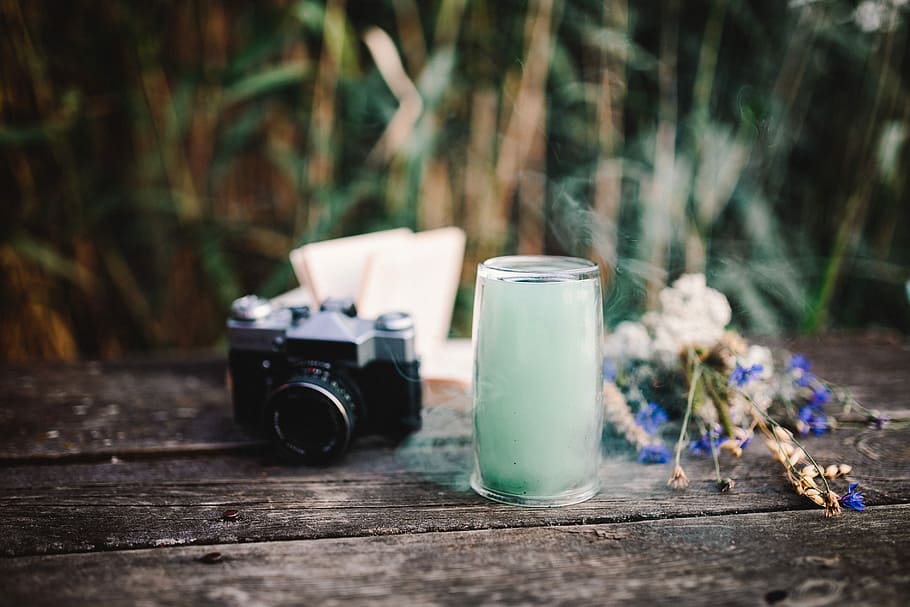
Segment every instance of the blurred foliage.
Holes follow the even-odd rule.
[[[736,324],[752,333],[879,325],[910,331],[910,193],[908,6],[901,0],[750,2],[743,0],[593,2],[459,0],[360,2],[302,0],[245,3],[226,0],[67,2],[0,0],[0,278],[0,359],[111,356],[134,348],[210,346],[223,338],[224,314],[232,298],[247,291],[273,295],[294,286],[286,253],[301,243],[402,225],[422,229],[454,224],[468,230],[468,249],[454,332],[468,333],[474,263],[493,254],[543,252],[591,256],[605,264],[608,324],[638,314],[652,304],[660,286],[683,271],[704,271],[734,302]]]

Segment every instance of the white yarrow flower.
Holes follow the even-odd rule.
[[[731,319],[731,309],[725,296],[716,290],[707,287],[704,274],[688,274],[682,276],[669,287],[662,290],[659,296],[660,302],[660,312],[646,320],[652,330],[654,339],[652,346],[655,360],[665,365],[677,364],[680,353],[688,347],[712,348],[721,338],[727,325]]]
[[[907,0],[864,0],[854,9],[853,20],[861,30],[867,33],[882,31],[892,31],[898,27],[901,17],[900,12],[907,4]]]
[[[651,356],[651,339],[645,326],[639,322],[627,321],[621,323],[615,327],[611,334],[607,336],[604,347],[604,354],[605,358],[616,361],[629,360],[649,360]]]
[[[865,32],[873,32],[881,29],[884,21],[885,13],[885,6],[873,0],[865,0],[856,7],[854,14],[854,20],[861,30]]]

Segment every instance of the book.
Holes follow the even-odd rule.
[[[450,357],[440,353],[445,349],[463,263],[465,234],[460,228],[448,227],[418,233],[402,228],[307,244],[290,252],[290,258],[294,271],[304,290],[308,290],[316,306],[327,298],[352,298],[360,317],[374,318],[386,312],[399,311],[410,313],[414,320],[417,352],[429,366],[427,370],[452,366],[442,362]],[[460,368],[456,374],[460,380],[467,372]]]

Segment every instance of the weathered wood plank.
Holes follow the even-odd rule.
[[[438,390],[430,395],[426,428],[395,450],[380,441],[361,441],[342,464],[329,468],[282,467],[262,457],[233,427],[223,381],[223,360],[0,369],[0,554],[0,604],[337,603],[466,603],[484,599],[502,602],[638,602],[698,604],[839,603],[904,604],[910,593],[906,520],[910,510],[910,429],[901,424],[884,431],[849,429],[806,442],[822,462],[850,462],[873,508],[865,514],[849,512],[832,522],[789,490],[777,466],[758,444],[726,470],[738,483],[732,494],[716,493],[710,460],[689,458],[690,490],[679,494],[666,489],[667,466],[639,466],[629,452],[610,446],[601,473],[604,490],[592,501],[564,509],[532,510],[490,504],[466,490],[470,456],[468,398],[460,389]],[[834,338],[781,344],[812,356],[820,376],[853,386],[866,405],[901,414],[910,408],[910,351],[905,340]],[[223,562],[206,566],[195,558],[214,549],[226,554]],[[221,514],[228,508],[240,510],[236,519],[225,520]]]
[[[0,371],[0,459],[66,456],[76,454],[111,454],[136,451],[165,452],[234,448],[251,444],[232,423],[229,399],[225,385],[225,361],[219,357],[166,363],[160,360],[138,360],[134,362],[12,366]]]
[[[49,365],[11,366],[0,369],[0,460],[26,460],[82,457],[95,459],[119,455],[223,452],[248,449],[259,444],[243,434],[233,421],[230,397],[226,385],[226,360],[217,356],[180,360],[146,359],[104,364],[94,362]],[[462,408],[468,405],[463,387],[445,382],[432,382],[426,386],[426,405],[455,402]]]
[[[822,512],[792,492],[779,467],[760,445],[751,446],[740,461],[724,460],[738,484],[732,493],[720,494],[713,484],[713,466],[708,458],[689,457],[685,463],[693,484],[683,493],[666,488],[669,467],[636,464],[629,454],[610,453],[601,467],[602,492],[591,501],[567,508],[538,510],[500,506],[481,499],[466,488],[470,459],[470,444],[441,444],[430,442],[405,445],[397,451],[376,448],[356,451],[344,464],[330,468],[282,467],[242,455],[174,460],[127,461],[114,464],[24,465],[8,467],[0,479],[0,553],[8,555],[42,554],[134,548],[179,544],[202,544],[392,534],[623,521],[716,514],[812,508],[820,518]],[[856,468],[851,479],[861,482],[870,504],[910,503],[910,428],[879,431],[847,430],[811,441],[814,452],[821,462],[848,461]],[[224,509],[239,509],[237,520],[221,520]],[[842,492],[848,481],[840,479],[833,485]]]
[[[435,604],[516,603],[527,604],[619,604],[625,602],[661,605],[807,605],[834,604],[905,605],[910,592],[910,529],[906,524],[910,506],[891,506],[826,521],[813,512],[783,512],[578,526],[415,534],[365,538],[349,538],[122,551],[91,554],[0,559],[0,605],[160,605]],[[210,565],[198,559],[209,551],[220,551],[223,560]]]
[[[894,418],[910,419],[910,341],[904,336],[889,332],[859,334],[851,333],[771,339],[764,338],[755,340],[776,348],[783,348],[793,353],[798,352],[807,355],[813,363],[812,371],[828,381],[850,389],[854,396],[867,407],[890,413]]]
[[[144,359],[115,363],[82,363],[63,365],[6,366],[0,372],[0,460],[81,456],[101,458],[114,455],[207,452],[248,448],[256,443],[245,437],[232,423],[230,399],[225,386],[226,361],[217,354],[189,359]],[[813,359],[816,371],[828,380],[849,387],[867,407],[879,409],[899,418],[910,418],[910,341],[888,334],[865,336],[830,336],[766,342],[795,351],[805,352]],[[453,388],[431,384],[428,391],[428,406],[440,404],[463,410],[470,406],[467,395]]]
[[[361,439],[340,463],[327,467],[288,466],[277,464],[260,448],[238,453],[200,454],[173,453],[166,456],[148,457],[143,454],[123,454],[100,461],[48,460],[38,463],[9,460],[0,463],[0,490],[60,485],[69,483],[161,481],[207,479],[252,479],[260,476],[351,481],[383,475],[404,473],[452,475],[450,485],[462,483],[471,465],[470,417],[465,398],[460,392],[458,398],[427,409],[423,429],[395,448],[379,440]],[[886,429],[846,428],[819,437],[809,436],[804,439],[805,446],[823,463],[849,463],[856,468],[855,473],[880,477],[905,476],[910,468],[910,441],[906,437],[906,424],[893,424]],[[722,453],[724,468],[729,464],[739,464],[732,472],[737,479],[746,471],[755,471],[764,476],[776,474],[777,469],[758,440],[754,441],[740,462]],[[607,459],[614,458],[631,463],[635,455],[628,446],[611,442],[605,444]],[[706,458],[686,454],[686,462],[697,462]],[[645,467],[636,464],[630,468],[637,471]]]

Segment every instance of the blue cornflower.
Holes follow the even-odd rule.
[[[813,406],[818,407],[830,401],[831,397],[831,392],[826,386],[819,386],[813,389],[813,393],[811,403]]]
[[[636,424],[643,428],[649,434],[654,434],[660,426],[668,421],[668,415],[658,404],[649,402],[638,411],[635,418]]]
[[[713,446],[713,450],[717,450],[722,440],[722,433],[709,431],[704,433],[698,440],[692,441],[689,445],[689,450],[694,453],[701,455],[710,455],[712,452],[712,444]]]
[[[609,382],[615,382],[617,375],[617,370],[615,365],[610,359],[605,359],[603,365],[603,375],[605,380]]]
[[[795,383],[801,387],[809,387],[815,380],[815,375],[810,372],[811,366],[811,362],[803,354],[794,354],[791,358],[788,366],[788,370],[795,373]]]
[[[728,439],[718,426],[714,431],[705,432],[698,440],[690,442],[689,446],[689,450],[693,453],[701,455],[710,455],[712,452],[712,443],[715,451],[719,449],[721,444],[725,443]],[[740,449],[744,449],[750,442],[752,438],[752,433],[741,437],[735,438],[736,444]]]
[[[841,503],[845,506],[861,512],[865,510],[865,505],[863,493],[857,489],[859,483],[853,483],[849,485],[848,492],[842,496],[840,498]]]
[[[804,373],[808,373],[811,368],[811,363],[808,358],[801,354],[797,353],[792,356],[788,365],[789,370],[800,370]]]
[[[748,368],[744,368],[738,362],[730,377],[729,381],[729,385],[734,386],[741,387],[760,375],[764,369],[763,365],[755,364]]]
[[[739,447],[742,449],[745,449],[751,441],[753,436],[754,435],[750,433],[744,438],[738,439],[739,443]]]
[[[652,463],[659,464],[668,462],[670,458],[670,454],[667,448],[662,444],[650,444],[645,446],[640,450],[638,458],[639,462],[651,464]]]
[[[804,405],[799,411],[798,418],[803,423],[799,425],[800,434],[805,435],[812,431],[815,435],[820,435],[827,431],[830,427],[827,417],[820,408],[811,404]]]
[[[875,428],[880,430],[886,427],[892,421],[888,416],[877,415],[873,417],[871,424]]]
[[[807,387],[814,383],[816,379],[815,375],[809,372],[804,372],[796,378],[795,383],[800,387]]]

